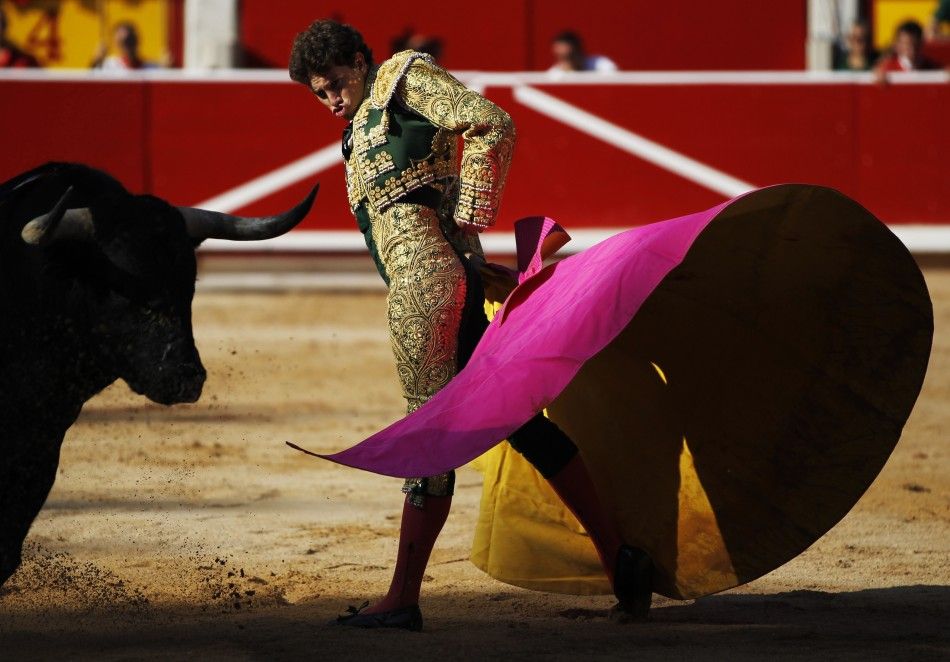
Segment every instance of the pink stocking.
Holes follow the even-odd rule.
[[[366,609],[362,613],[369,614],[382,612],[418,604],[422,579],[434,544],[447,518],[452,500],[452,496],[425,496],[421,509],[407,501],[404,505],[401,524],[399,544],[393,578],[387,595],[379,602]]]

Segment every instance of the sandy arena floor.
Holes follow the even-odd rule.
[[[294,440],[312,449],[341,449],[399,417],[401,409],[384,323],[382,294],[233,294],[201,292],[195,300],[194,327],[209,378],[199,405],[163,408],[138,398],[120,382],[90,402],[66,438],[57,482],[28,539],[24,565],[0,593],[0,659],[136,659],[196,657],[202,659],[423,659],[568,657],[669,659],[728,658],[947,659],[950,655],[950,454],[946,438],[950,425],[950,271],[929,268],[926,273],[936,308],[937,334],[925,389],[893,457],[858,506],[824,538],[792,562],[748,586],[687,604],[655,597],[651,623],[621,626],[606,620],[610,598],[580,598],[534,593],[495,582],[466,561],[481,487],[479,475],[462,470],[454,510],[436,549],[424,589],[425,633],[351,631],[326,625],[344,607],[378,595],[386,588],[401,504],[400,482],[338,467],[288,450],[283,440]]]

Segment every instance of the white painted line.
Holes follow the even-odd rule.
[[[671,172],[729,198],[756,188],[754,184],[743,181],[621,127],[573,105],[531,87],[516,87],[513,94],[516,100],[541,114],[556,120]]]
[[[219,212],[231,212],[304,179],[311,177],[343,161],[340,143],[334,143],[311,154],[249,181],[212,198],[198,203],[192,206]]]
[[[248,345],[271,345],[276,342],[321,343],[351,344],[366,343],[377,343],[389,346],[390,336],[388,329],[383,325],[363,327],[352,325],[330,325],[306,326],[276,324],[264,326],[255,326],[195,327],[195,339],[199,345],[242,343]]]
[[[559,74],[543,72],[488,72],[473,74],[461,71],[455,75],[469,86],[478,85],[484,87],[517,87],[523,85],[566,86],[606,86],[709,85],[878,85],[873,73],[860,72],[764,71],[659,71],[625,71],[608,73],[580,72],[566,72]],[[901,72],[889,76],[887,81],[899,84],[940,84],[950,81],[950,73],[944,71]]]
[[[201,253],[237,252],[290,253],[364,253],[367,249],[363,236],[357,231],[338,231],[296,230],[285,235],[268,240],[253,242],[238,242],[223,240],[206,240],[199,249]],[[572,239],[561,251],[563,255],[583,250],[603,240],[628,228],[575,229],[570,231]],[[514,255],[516,251],[515,246],[515,236],[513,232],[499,232],[488,230],[480,236],[482,247],[488,255]]]
[[[196,292],[229,290],[252,291],[263,291],[267,292],[303,289],[309,290],[358,291],[385,291],[386,287],[384,281],[375,271],[363,273],[332,272],[275,272],[216,272],[205,274],[200,274],[196,282]]]
[[[341,272],[213,272],[199,274],[196,286],[197,292],[231,291],[250,291],[273,292],[293,290],[315,290],[352,292],[385,291],[385,284],[375,271]],[[950,254],[950,224],[936,225],[915,224],[907,226],[895,225],[888,226],[913,254]],[[614,234],[624,231],[624,227],[607,229],[571,231],[572,241],[559,252],[562,257],[588,248]],[[313,231],[298,231],[284,237],[289,240],[281,250],[289,252],[287,246],[294,246],[290,250],[319,252],[328,250],[322,236],[326,234],[348,234]],[[483,243],[489,255],[514,256],[514,233],[496,233],[497,241]],[[242,249],[248,246],[247,242],[230,242],[230,246]],[[353,231],[361,249],[365,250],[361,235]],[[339,252],[339,243],[331,243],[333,252]]]
[[[894,224],[888,226],[912,253],[922,254],[945,253],[950,253],[950,224],[935,225],[931,224]]]
[[[363,253],[367,250],[362,235],[357,231],[329,231],[297,230],[277,238],[259,242],[236,242],[221,240],[210,240],[203,243],[199,251],[209,253],[230,252],[299,253]],[[916,253],[950,253],[950,221],[944,224],[893,224],[888,226],[910,251]],[[609,237],[629,229],[620,227],[589,229],[572,229],[568,227],[572,240],[559,251],[558,255],[567,255],[585,250]],[[515,233],[488,230],[479,237],[487,255],[508,256],[515,255]]]
[[[207,240],[201,244],[199,252],[337,252],[346,253],[367,251],[366,244],[361,233],[354,229],[350,231],[295,230],[287,234],[266,240],[247,242],[239,242],[217,239]]]

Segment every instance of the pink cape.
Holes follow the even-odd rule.
[[[465,369],[421,408],[349,449],[321,457],[341,464],[395,477],[435,475],[462,466],[491,448],[556,399],[584,365],[622,333],[657,287],[684,259],[713,221],[719,228],[705,244],[696,261],[720,260],[727,271],[737,265],[755,279],[761,255],[780,245],[788,246],[832,270],[845,249],[856,259],[893,265],[893,277],[882,271],[875,277],[912,294],[914,312],[883,324],[911,326],[920,348],[906,355],[895,377],[902,395],[891,404],[903,424],[918,393],[926,366],[932,332],[932,312],[921,274],[901,243],[869,212],[836,191],[818,186],[787,184],[758,189],[701,212],[628,230],[546,268],[541,268],[542,245],[558,227],[551,219],[531,218],[518,229],[520,281],[486,331]],[[859,320],[837,327],[859,353],[866,340]],[[767,305],[771,306],[787,295],[780,283]],[[821,333],[820,321],[814,331]]]
[[[681,262],[698,234],[732,201],[728,201],[706,211],[632,229],[610,238],[581,253],[541,269],[540,246],[555,224],[549,219],[537,228],[533,244],[519,241],[520,286],[512,293],[485,333],[465,369],[420,409],[349,449],[320,457],[349,466],[396,477],[435,475],[462,466],[495,445],[552,402],[570,382],[582,365],[614,339],[627,325],[656,286]]]
[[[542,250],[564,239],[551,219],[533,219],[519,227],[519,281],[487,330],[466,368],[420,409],[350,449],[321,458],[395,477],[434,475],[461,466],[485,452],[543,408],[579,448],[605,503],[614,513],[627,541],[648,551],[656,564],[655,591],[673,597],[697,597],[749,581],[793,558],[844,516],[874,479],[896,444],[922,385],[932,343],[933,315],[927,287],[913,258],[886,226],[855,202],[828,188],[783,184],[752,192],[706,211],[627,231],[554,265],[541,269]]]

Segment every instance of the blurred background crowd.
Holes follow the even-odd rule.
[[[406,47],[430,53],[448,68],[465,70],[550,71],[554,76],[564,71],[669,70],[830,70],[886,72],[941,69],[950,66],[950,0],[805,0],[776,3],[730,0],[714,3],[663,3],[656,0],[606,0],[593,11],[575,2],[520,0],[479,3],[416,1],[404,12],[373,3],[315,2],[311,0],[45,0],[0,0],[0,67],[89,68],[124,70],[159,68],[285,68],[292,36],[315,17],[332,17],[356,25],[365,33],[379,60]]]
[[[7,127],[0,162],[0,181],[47,160],[80,161],[108,170],[131,188],[195,206],[254,215],[294,205],[315,180],[342,181],[339,126],[322,118],[307,90],[290,82],[286,69],[294,36],[319,16],[357,25],[378,61],[407,48],[425,51],[511,114],[519,130],[519,158],[513,163],[501,224],[507,232],[513,219],[543,212],[577,227],[620,228],[709,207],[750,188],[783,181],[806,181],[832,186],[859,200],[889,223],[948,225],[947,234],[927,233],[921,241],[950,252],[950,196],[946,165],[950,139],[944,131],[950,97],[950,0],[732,0],[669,2],[658,0],[482,0],[414,0],[409,4],[313,0],[0,0],[3,18],[0,64],[20,68],[0,73],[0,125]],[[356,235],[352,250],[363,250],[341,186],[325,186],[313,214],[296,233],[345,231]],[[316,235],[300,244],[328,250],[337,235]]]

